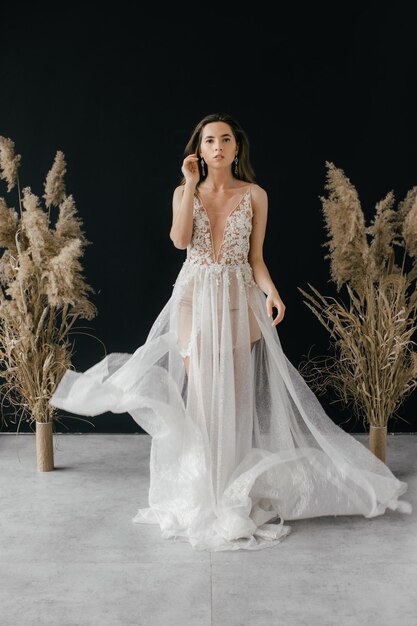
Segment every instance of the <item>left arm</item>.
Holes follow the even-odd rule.
[[[273,307],[277,308],[278,313],[271,325],[274,326],[281,322],[285,313],[285,306],[272,280],[263,258],[263,246],[266,230],[268,207],[268,200],[267,193],[259,185],[254,185],[251,190],[253,214],[252,230],[250,240],[249,262],[253,271],[255,281],[262,290],[267,296],[266,305],[268,316],[271,317],[273,311]]]

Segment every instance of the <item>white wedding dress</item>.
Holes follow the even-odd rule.
[[[67,370],[50,401],[53,406],[81,415],[93,416],[108,411],[115,413],[128,412],[151,437],[149,505],[138,510],[133,522],[158,524],[163,537],[188,542],[197,550],[260,549],[278,544],[291,530],[285,521],[321,516],[358,514],[369,518],[383,514],[387,508],[404,513],[413,511],[410,503],[398,498],[407,491],[407,483],[398,480],[388,467],[352,436],[333,423],[306,382],[284,354],[277,331],[267,314],[264,294],[255,282],[248,258],[252,222],[251,185],[227,215],[220,248],[215,255],[211,225],[208,213],[197,193],[194,200],[194,223],[193,236],[170,298],[156,319],[144,344],[132,354],[112,353],[83,373]],[[188,376],[182,359],[186,355],[191,356]]]

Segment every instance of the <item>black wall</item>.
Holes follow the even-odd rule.
[[[82,372],[104,356],[103,341],[107,352],[132,352],[144,342],[151,325],[169,297],[186,252],[175,248],[169,238],[172,192],[179,180],[184,146],[194,125],[208,113],[225,111],[236,117],[248,132],[257,182],[268,191],[270,206],[264,256],[273,279],[287,307],[285,320],[277,327],[285,353],[296,366],[312,346],[315,354],[325,353],[329,347],[328,336],[306,306],[297,287],[307,288],[308,281],[324,293],[336,295],[322,245],[326,238],[319,197],[324,193],[326,159],[343,169],[358,191],[368,220],[373,216],[375,204],[392,188],[399,201],[417,181],[416,68],[415,10],[404,6],[388,9],[373,1],[362,7],[339,3],[304,8],[278,9],[279,17],[258,21],[224,21],[220,14],[189,23],[140,20],[133,5],[119,3],[113,10],[93,5],[70,5],[58,15],[39,8],[3,7],[2,24],[0,134],[13,139],[22,157],[21,184],[42,195],[43,181],[58,148],[65,153],[68,165],[67,192],[74,195],[88,240],[92,241],[85,254],[85,275],[98,294],[92,297],[100,313],[75,336],[74,365]],[[90,419],[94,426],[67,415],[60,431],[140,432],[130,415],[107,414]],[[397,413],[410,422],[392,419],[388,430],[401,432],[416,431],[417,396],[410,397]],[[334,421],[344,423],[350,414],[328,396],[320,398]],[[8,194],[2,181],[0,195],[17,208],[17,193]],[[363,425],[350,420],[342,426],[350,432],[363,432]]]

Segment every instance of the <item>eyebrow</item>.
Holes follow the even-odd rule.
[[[225,137],[227,136],[231,137],[230,133],[225,133],[221,135],[221,137]],[[205,139],[210,138],[214,138],[214,136],[210,135],[209,135],[205,137]]]

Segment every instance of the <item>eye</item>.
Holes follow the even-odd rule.
[[[208,139],[207,138],[206,143],[211,143],[212,141],[212,139]]]
[[[230,138],[228,137],[223,139],[225,140],[223,141],[230,142]]]

